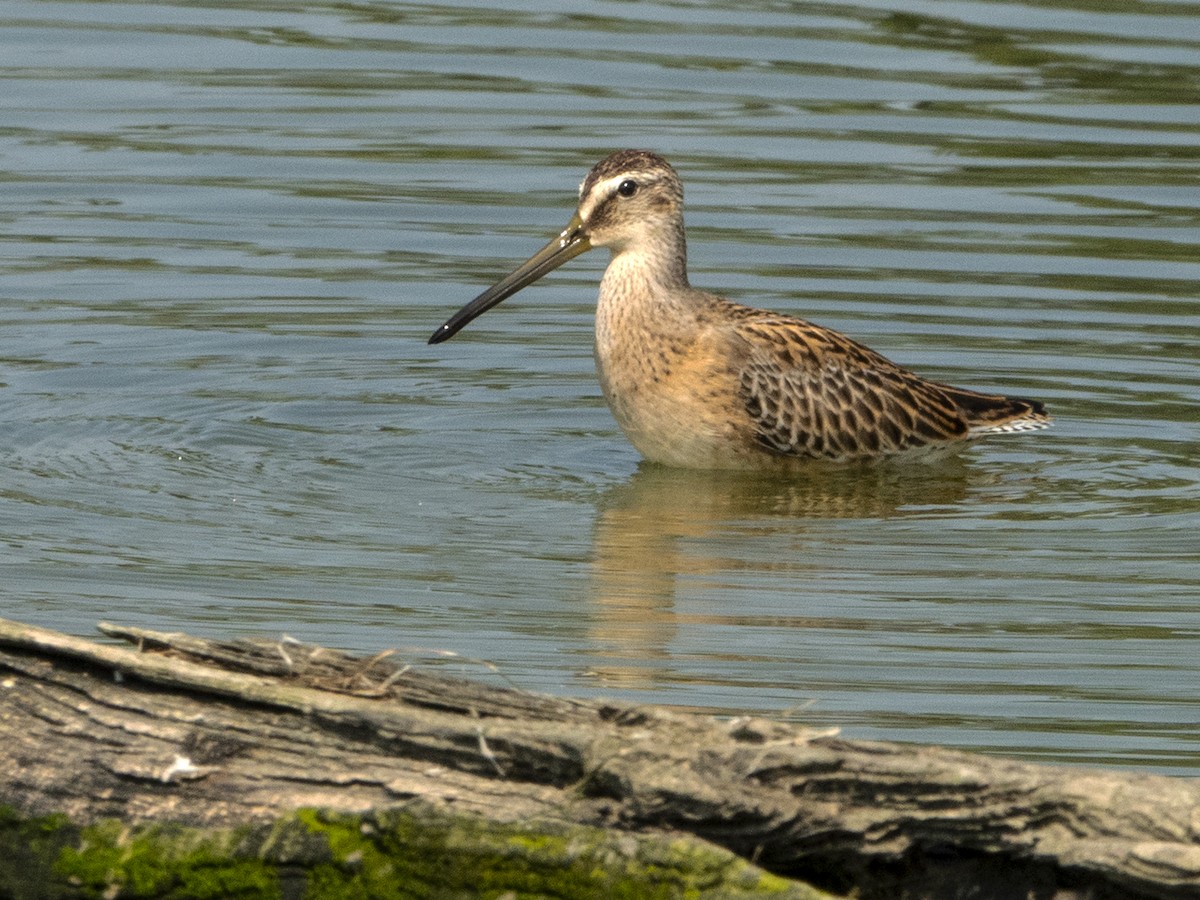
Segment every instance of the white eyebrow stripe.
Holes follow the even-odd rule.
[[[612,195],[619,184],[631,178],[637,179],[643,176],[639,172],[624,172],[596,183],[591,192],[586,198],[582,196],[578,211],[583,220],[587,221],[598,203]],[[579,188],[582,192],[583,183]]]

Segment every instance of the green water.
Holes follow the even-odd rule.
[[[1200,730],[1200,4],[1072,2],[406,4],[7,2],[0,20],[0,614],[86,634],[99,619],[213,635],[288,635],[365,652],[399,646],[419,665],[446,665],[433,648],[489,661],[520,687],[785,716],[856,736],[939,742],[1049,759],[1196,772]],[[685,179],[693,283],[837,328],[937,380],[1043,398],[1058,420],[1053,431],[990,441],[942,465],[784,480],[697,476],[642,465],[604,407],[591,365],[591,315],[603,252],[577,260],[435,348],[424,340],[447,315],[566,225],[581,177],[602,154],[631,145],[667,154]],[[493,679],[486,666],[457,661],[456,672]]]

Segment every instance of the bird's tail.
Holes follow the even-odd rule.
[[[1039,430],[1052,425],[1052,418],[1047,414],[1043,403],[1035,400],[977,393],[972,391],[941,385],[943,389],[957,405],[967,422],[970,436],[994,434],[1015,433]]]

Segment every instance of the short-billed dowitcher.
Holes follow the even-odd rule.
[[[660,155],[627,149],[600,160],[581,183],[578,209],[566,228],[543,249],[462,308],[430,337],[430,344],[448,340],[474,318],[577,255],[599,245],[613,254],[601,282],[595,325],[595,359],[603,391],[616,420],[635,447],[651,461],[692,468],[750,468],[809,459],[844,461],[878,458],[951,447],[983,435],[1028,431],[1045,427],[1051,422],[1039,401],[984,394],[926,380],[838,332],[786,315],[750,308],[690,286],[687,275],[682,183],[674,170]]]

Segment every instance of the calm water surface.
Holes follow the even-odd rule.
[[[0,614],[87,635],[99,619],[214,635],[291,635],[364,652],[393,646],[433,666],[432,648],[488,661],[523,688],[781,715],[858,736],[940,742],[1042,758],[1195,773],[1200,762],[1200,4],[1185,2],[562,3],[144,3],[6,1],[0,24]],[[598,157],[623,146],[651,147],[671,157],[686,182],[693,283],[840,329],[935,379],[1044,398],[1058,419],[1053,431],[987,442],[941,465],[768,478],[694,475],[641,464],[601,401],[591,362],[592,309],[604,251],[580,259],[435,348],[424,343],[435,325],[566,224],[580,179]]]

